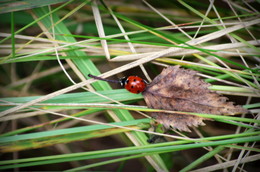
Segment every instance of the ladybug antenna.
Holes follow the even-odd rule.
[[[106,79],[96,76],[89,74],[88,75],[88,76],[95,79],[109,82],[116,83],[122,83],[120,81],[116,80],[112,80]]]

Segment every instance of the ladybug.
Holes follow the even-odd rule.
[[[137,76],[134,76],[124,77],[118,80],[112,80],[106,79],[96,76],[89,74],[88,76],[95,79],[100,80],[106,81],[109,82],[118,83],[127,90],[132,93],[137,94],[142,92],[146,89],[147,83],[146,81],[141,78]]]
[[[127,90],[132,93],[133,93],[137,94],[142,92],[146,89],[147,83],[146,85],[146,81],[141,78],[137,76],[128,76],[130,77],[125,77],[120,79],[120,82],[121,86],[122,86]]]

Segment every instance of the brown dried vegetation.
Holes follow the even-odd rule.
[[[215,92],[208,89],[210,84],[205,82],[197,76],[195,71],[180,68],[180,66],[170,66],[162,71],[162,73],[155,78],[147,87],[145,91],[143,92],[144,98],[149,108],[169,110],[177,111],[190,112],[211,114],[224,115],[233,115],[247,112],[248,111],[238,105],[237,106],[233,105],[233,102],[228,102],[227,100],[228,98],[218,94]],[[155,118],[157,122],[163,124],[166,129],[173,128],[183,131],[190,131],[188,127],[203,125],[204,118],[198,116],[182,114],[172,113],[155,112],[150,115]]]

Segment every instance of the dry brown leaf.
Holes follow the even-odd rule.
[[[178,111],[189,112],[202,113],[222,115],[231,115],[243,113],[248,111],[238,105],[234,107],[233,102],[227,102],[227,98],[218,94],[215,92],[208,89],[210,84],[205,82],[197,76],[195,71],[191,70],[185,69],[180,68],[180,66],[170,66],[162,71],[162,73],[155,78],[147,87],[143,94],[145,100],[149,108],[169,110]],[[203,120],[206,119],[198,116],[182,114],[175,114],[169,113],[155,112],[150,115],[155,118],[157,122],[163,124],[167,129],[174,128],[183,131],[190,131],[189,127],[195,126],[204,125]]]

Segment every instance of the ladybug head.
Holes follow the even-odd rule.
[[[128,77],[123,77],[119,79],[119,82],[122,87],[124,87],[128,81]]]

